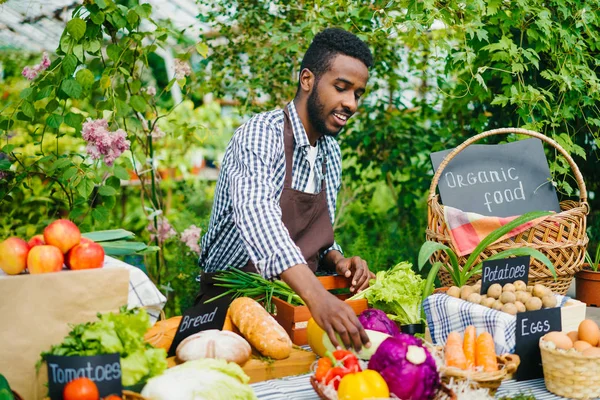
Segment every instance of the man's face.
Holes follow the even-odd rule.
[[[368,69],[362,62],[357,59],[344,55],[338,54],[331,62],[330,68],[315,83],[307,100],[307,109],[310,124],[318,133],[335,137],[357,109],[359,99],[364,92],[368,78]]]

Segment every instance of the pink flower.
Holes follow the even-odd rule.
[[[147,229],[151,234],[151,240],[155,240],[155,238],[158,238],[159,243],[163,243],[168,239],[178,234],[172,227],[165,216],[158,216],[157,221],[158,229],[154,226],[154,222],[152,220],[147,227]]]
[[[0,180],[6,179],[9,175],[9,173],[5,171],[0,171]]]
[[[42,53],[42,61],[38,64],[32,67],[26,66],[22,71],[22,75],[29,80],[35,80],[39,74],[39,73],[47,69],[51,64],[50,58],[46,52]]]
[[[156,93],[156,88],[153,86],[148,86],[145,90],[146,94],[148,94],[150,96],[155,96],[157,92]]]
[[[114,162],[122,153],[130,148],[130,141],[126,139],[127,135],[125,131],[120,129],[114,132],[109,132],[108,123],[105,119],[92,120],[88,118],[87,122],[82,125],[82,137],[87,142],[86,151],[92,159],[103,159],[107,166],[112,166]]]
[[[183,79],[185,77],[190,75],[191,73],[191,68],[188,63],[185,62],[179,59],[174,59],[175,67],[174,65],[175,71],[175,76],[177,80]]]
[[[201,228],[195,226],[195,225],[191,225],[181,233],[180,240],[188,246],[190,250],[199,255],[201,250],[199,244],[200,237],[201,233]]]

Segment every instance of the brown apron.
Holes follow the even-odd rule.
[[[295,142],[289,114],[286,106],[284,110],[284,143],[286,170],[284,184],[280,199],[280,205],[282,212],[282,220],[295,244],[299,247],[310,269],[316,273],[319,260],[319,254],[333,245],[334,241],[334,235],[328,209],[325,179],[326,167],[326,157],[322,164],[323,179],[321,181],[321,191],[316,194],[303,192],[292,188],[292,170]],[[219,272],[214,273],[202,273],[200,280],[201,284],[200,291],[195,303],[202,302],[224,293],[227,289],[214,285],[214,278]],[[248,272],[257,272],[256,268],[250,259],[242,270]]]

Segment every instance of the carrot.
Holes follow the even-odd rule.
[[[475,360],[476,334],[476,328],[471,325],[466,328],[464,336],[463,348],[466,360],[467,369],[471,369],[475,367]]]
[[[475,353],[476,365],[479,367],[483,367],[484,372],[493,372],[498,370],[498,366],[496,357],[495,348],[494,342],[492,336],[487,332],[485,332],[480,334],[476,341],[476,348]]]
[[[467,365],[465,355],[463,350],[463,346],[461,337],[459,333],[455,332],[451,332],[448,336],[444,351],[446,365],[449,367],[456,367],[462,369],[466,369]]]

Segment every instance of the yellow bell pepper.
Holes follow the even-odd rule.
[[[382,377],[377,371],[367,369],[361,372],[345,375],[341,381],[338,390],[338,400],[360,400],[372,398],[389,398],[390,395],[388,385]]]

